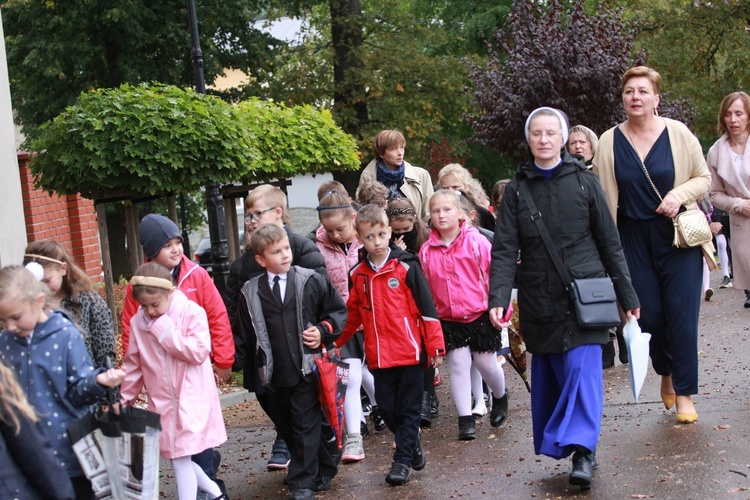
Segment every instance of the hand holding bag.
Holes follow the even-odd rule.
[[[672,219],[675,233],[673,242],[673,246],[679,248],[684,248],[697,247],[711,241],[713,237],[706,215],[700,209],[687,209],[677,215]],[[643,172],[660,201],[664,200],[653,182],[643,161],[640,161]],[[636,152],[640,160],[640,155],[630,134],[630,130],[626,127],[631,144]]]
[[[542,214],[538,212],[532,198],[524,181],[520,181],[519,190],[526,202],[532,214],[531,218],[534,222],[559,274],[569,293],[575,308],[579,326],[584,329],[606,329],[618,326],[621,320],[620,319],[616,296],[610,277],[578,279],[572,280],[569,272],[563,264],[559,253],[554,245],[542,219]]]

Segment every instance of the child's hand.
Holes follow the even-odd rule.
[[[125,370],[113,368],[101,373],[96,376],[96,382],[101,385],[107,387],[114,387],[119,386],[122,382],[125,376]]]
[[[500,307],[495,307],[489,310],[489,314],[491,322],[497,329],[503,328],[509,326],[509,321],[504,321],[504,308]]]
[[[321,335],[318,327],[312,326],[303,331],[302,334],[303,342],[305,346],[311,349],[315,349],[319,347],[321,342]]]
[[[443,357],[441,356],[434,356],[430,357],[430,363],[433,368],[438,368],[442,363]]]
[[[230,380],[231,376],[231,369],[226,369],[218,367],[214,364],[212,364],[213,371],[216,379],[217,383],[226,383]]]
[[[400,248],[402,250],[406,251],[407,247],[404,241],[404,235],[400,236],[394,240],[394,244]]]

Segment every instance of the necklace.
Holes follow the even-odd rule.
[[[631,134],[628,122],[626,120],[625,125],[625,127],[628,137],[633,148],[641,161],[642,163],[643,159],[643,158],[638,150]]]

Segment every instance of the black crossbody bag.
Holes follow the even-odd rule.
[[[575,308],[579,326],[584,329],[607,329],[618,326],[621,322],[613,282],[609,277],[597,278],[572,279],[568,269],[564,266],[559,253],[554,246],[545,224],[542,220],[542,215],[537,209],[525,182],[519,181],[519,190],[531,212],[531,218],[534,223],[557,270],[570,295]]]

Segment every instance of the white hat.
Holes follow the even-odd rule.
[[[530,123],[533,117],[539,112],[544,110],[545,111],[553,112],[558,117],[560,122],[563,139],[563,145],[567,144],[568,140],[568,125],[567,116],[561,111],[557,109],[549,107],[540,107],[531,112],[528,117],[525,123],[525,136],[528,143],[529,141],[529,133]]]

